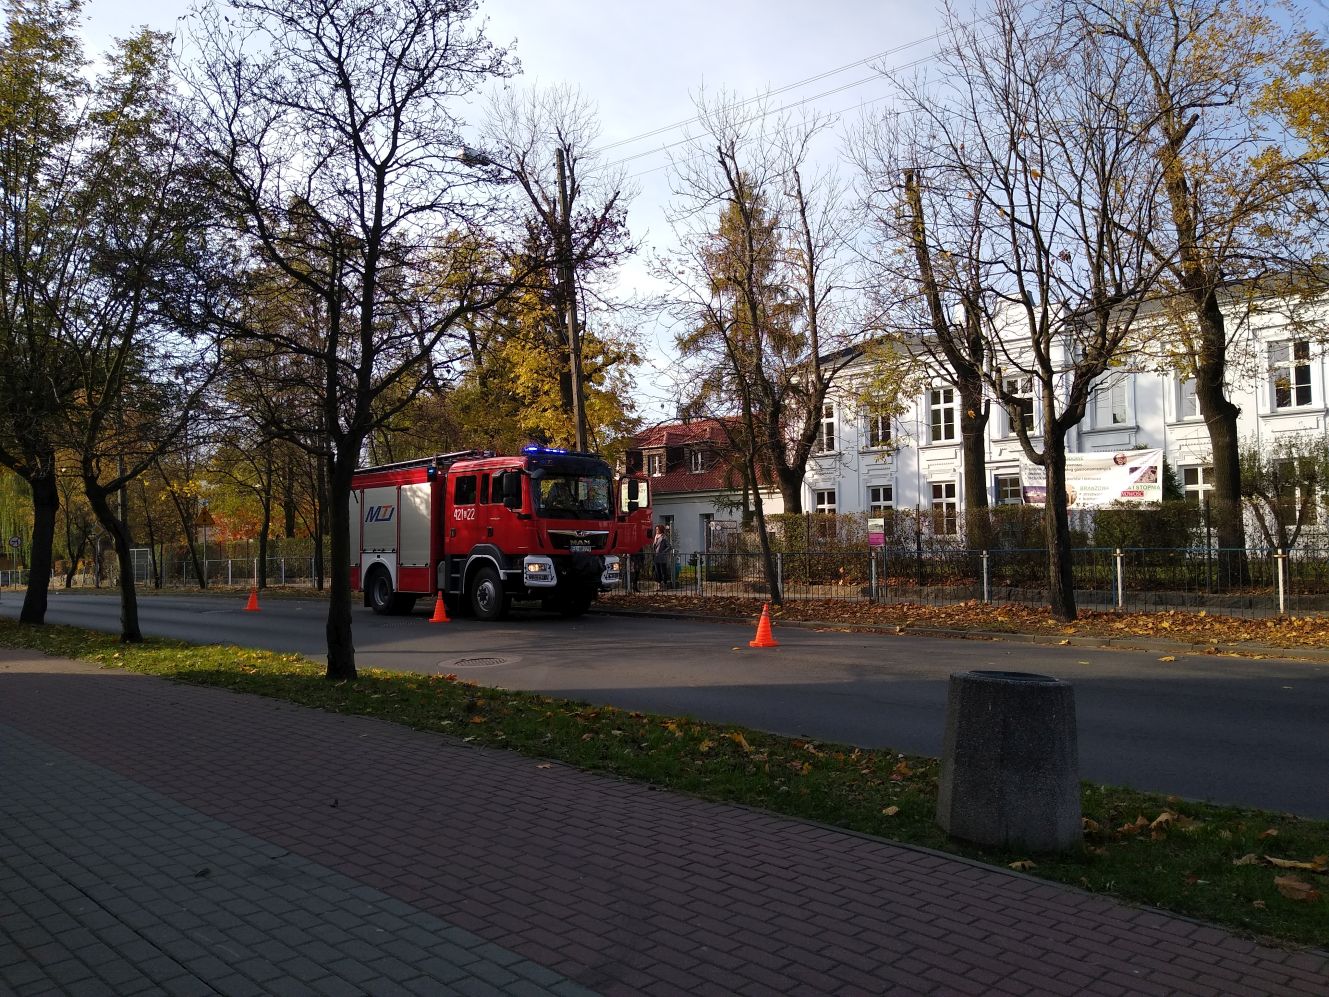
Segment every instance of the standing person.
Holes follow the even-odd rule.
[[[656,526],[652,546],[655,580],[661,588],[669,587],[669,578],[672,556],[672,546],[665,525],[660,524]]]

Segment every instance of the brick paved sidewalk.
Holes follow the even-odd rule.
[[[802,822],[695,800],[378,722],[0,650],[0,986],[22,994],[236,993],[548,993],[1329,994],[1329,955],[1269,949],[1220,931],[1014,874]]]

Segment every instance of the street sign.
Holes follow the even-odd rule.
[[[19,536],[11,536],[8,541],[8,543],[11,548],[18,549],[21,545],[21,540]]]

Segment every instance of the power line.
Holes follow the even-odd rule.
[[[734,102],[730,107],[736,109],[842,73],[900,53],[924,43],[937,40],[943,35],[940,31],[931,35],[910,41],[867,57],[786,85],[753,97]],[[693,117],[610,143],[593,151],[595,155],[694,124],[700,120],[700,116]],[[862,80],[828,92],[832,93],[866,81]]]

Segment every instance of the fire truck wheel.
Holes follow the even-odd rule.
[[[393,613],[396,603],[390,576],[386,571],[380,569],[372,572],[366,583],[366,592],[368,603],[373,612],[379,615],[389,615]]]
[[[500,576],[494,566],[485,564],[477,569],[470,587],[470,602],[474,616],[480,621],[494,621],[502,619],[506,616],[510,603],[510,598],[505,594]]]

